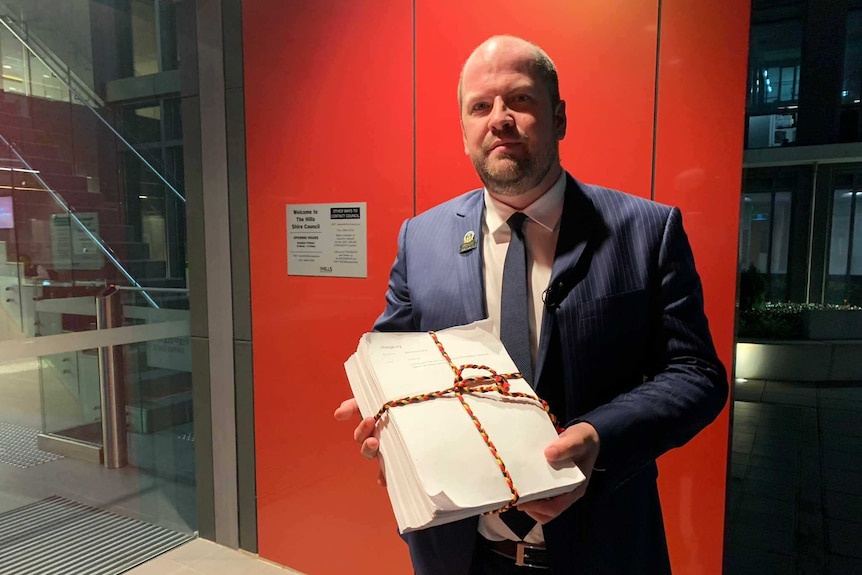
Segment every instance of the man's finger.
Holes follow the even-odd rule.
[[[518,509],[523,511],[538,522],[544,524],[556,518],[586,493],[586,485],[583,484],[571,492],[547,499],[533,501],[518,505]]]
[[[357,426],[354,431],[354,440],[361,445],[363,442],[374,434],[376,428],[374,419],[370,417],[362,420]]]
[[[342,402],[342,404],[334,411],[334,419],[341,421],[345,421],[351,419],[360,415],[358,404],[354,398],[350,398]]]
[[[547,461],[561,461],[569,459],[579,462],[586,458],[595,458],[598,454],[600,443],[598,434],[593,426],[586,422],[582,422],[572,426],[559,435],[556,440],[546,447],[544,453]]]
[[[378,457],[379,451],[379,440],[375,437],[370,437],[361,444],[360,452],[362,456],[368,459],[373,459]]]

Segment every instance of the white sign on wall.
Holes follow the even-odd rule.
[[[352,203],[312,204],[287,204],[286,211],[288,266],[288,275],[309,276],[353,277],[367,278],[367,208],[364,202]]]
[[[104,257],[100,250],[81,227],[72,221],[68,214],[53,214],[51,218],[51,234],[52,260],[54,269],[69,270],[100,270],[104,265]],[[84,212],[75,214],[88,230],[98,237],[99,233],[99,214],[95,212]]]

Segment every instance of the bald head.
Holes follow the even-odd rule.
[[[537,45],[521,38],[507,35],[500,35],[491,37],[478,46],[470,55],[461,70],[458,86],[459,107],[462,100],[462,88],[465,71],[474,64],[492,62],[504,55],[517,55],[523,62],[525,70],[546,86],[553,107],[560,102],[559,84],[556,66],[544,50]]]

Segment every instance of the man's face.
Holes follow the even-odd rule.
[[[566,122],[564,102],[554,107],[547,87],[530,67],[531,55],[521,50],[498,47],[485,53],[474,54],[465,66],[461,86],[461,119],[465,152],[471,159],[478,174],[490,192],[502,196],[513,196],[525,194],[540,185],[559,160],[558,142],[565,134]]]

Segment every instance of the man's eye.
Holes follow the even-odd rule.
[[[473,105],[471,111],[474,113],[480,112],[484,111],[488,109],[488,104],[486,103],[481,102]]]
[[[529,101],[530,100],[530,96],[526,94],[519,94],[515,96],[514,95],[513,102],[518,103],[524,103]]]

